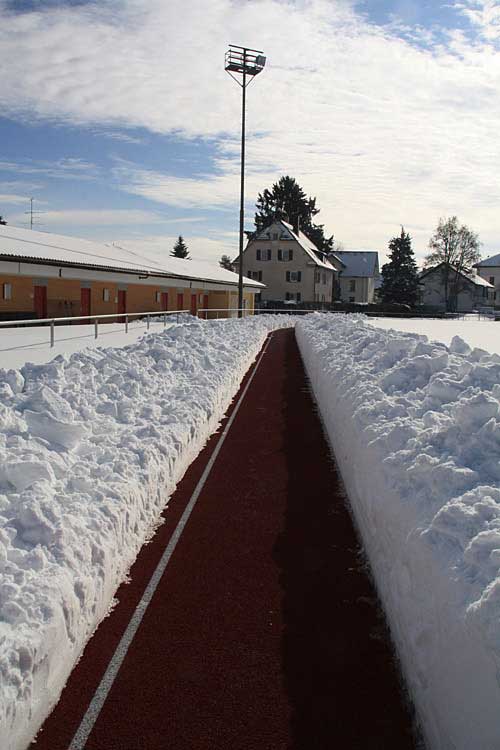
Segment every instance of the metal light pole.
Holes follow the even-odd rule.
[[[243,309],[243,264],[244,220],[244,180],[245,158],[245,123],[246,101],[246,88],[256,75],[263,70],[266,60],[261,51],[229,44],[229,48],[225,56],[225,69],[242,89],[242,116],[241,139],[241,171],[240,204],[239,246],[238,283],[238,317],[242,317]],[[238,74],[242,78],[237,78],[234,74]]]

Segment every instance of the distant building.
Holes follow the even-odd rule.
[[[474,266],[481,277],[487,281],[494,287],[493,300],[495,304],[500,304],[500,254],[491,256],[475,264]]]
[[[322,253],[303,232],[282,220],[276,220],[273,224],[260,232],[250,239],[243,253],[243,262],[244,276],[263,283],[266,287],[261,292],[261,301],[305,302],[331,303],[334,286],[334,280],[343,266],[337,255]],[[238,258],[234,262],[237,267]]]
[[[495,286],[475,272],[470,273],[460,272],[456,275],[453,270],[449,283],[448,297],[451,302],[449,310],[459,312],[470,312],[476,309],[493,304]],[[444,262],[422,272],[419,277],[421,292],[421,303],[427,305],[446,310],[446,296],[443,273]]]
[[[157,312],[181,309],[196,314],[200,308],[238,308],[238,277],[232,272],[203,261],[178,259],[169,256],[166,250],[164,259],[155,260],[116,246],[9,226],[0,226],[0,319],[62,317],[133,312]],[[249,310],[253,310],[255,296],[263,287],[258,281],[244,278],[244,303]]]
[[[374,302],[376,283],[379,277],[379,270],[378,251],[340,251],[336,253],[343,266],[339,279],[340,299],[344,302],[359,303],[364,304]]]

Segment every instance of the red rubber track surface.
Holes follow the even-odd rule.
[[[379,750],[415,748],[410,712],[402,692],[390,642],[314,404],[292,330],[274,332],[267,351],[88,740],[87,750],[278,750],[291,747],[295,750]],[[131,571],[131,582],[118,590],[119,604],[97,630],[33,747],[37,750],[66,750],[134,610],[216,443],[216,435],[189,469],[164,513],[165,521],[150,544],[145,546]]]

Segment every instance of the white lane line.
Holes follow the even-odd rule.
[[[152,598],[191,514],[230,429],[272,338],[271,333],[249,379],[222,433],[211,457],[193,493],[151,578],[113,655],[106,671],[73,738],[68,750],[83,750],[94,725],[98,718],[110,690]]]

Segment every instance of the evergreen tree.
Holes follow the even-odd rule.
[[[224,254],[220,257],[219,266],[225,269],[231,271],[233,270],[231,258],[228,255]]]
[[[383,282],[380,291],[381,300],[385,303],[396,303],[407,304],[413,307],[418,302],[418,275],[417,266],[411,244],[411,238],[402,226],[400,236],[392,238],[389,244],[389,255],[390,261],[382,267]]]
[[[170,255],[174,257],[185,259],[190,259],[188,248],[182,236],[179,236],[177,242],[176,242]]]
[[[7,225],[7,221],[2,218],[4,217],[0,216],[0,225]]]
[[[465,225],[459,225],[458,217],[454,216],[446,220],[441,218],[434,234],[429,241],[429,247],[431,251],[425,259],[424,265],[426,268],[441,265],[445,307],[447,311],[455,311],[457,304],[458,295],[466,283],[462,275],[471,272],[474,264],[480,260],[480,242],[477,234]]]
[[[324,232],[324,225],[316,224],[311,220],[320,212],[316,205],[316,198],[308,197],[295,179],[289,176],[283,176],[270,189],[266,189],[258,195],[256,206],[257,210],[254,221],[257,233],[271,225],[275,219],[283,219],[302,231],[308,236],[320,251],[328,253],[333,251],[333,236],[326,238]]]

